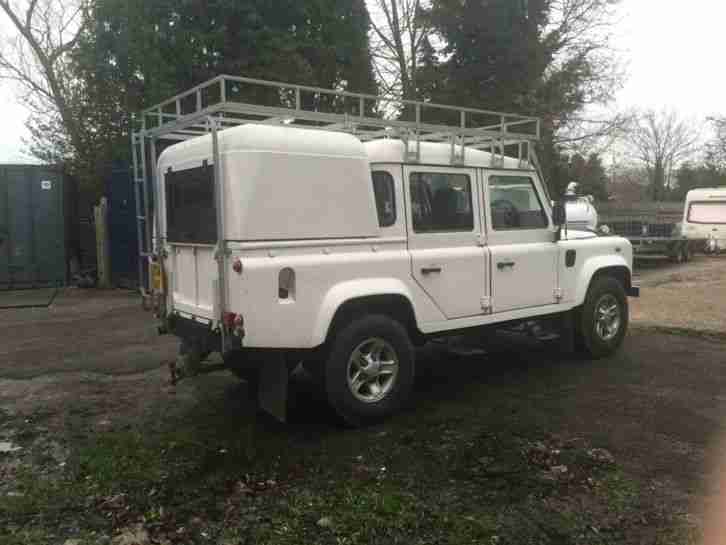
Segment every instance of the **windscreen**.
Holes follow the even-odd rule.
[[[726,202],[695,202],[690,204],[688,216],[688,221],[692,223],[705,224],[726,224]]]
[[[167,226],[167,238],[168,242],[207,244],[215,244],[217,239],[216,216],[216,209],[214,203],[214,175],[212,166],[204,164],[203,166],[179,171],[168,171],[165,175]]]

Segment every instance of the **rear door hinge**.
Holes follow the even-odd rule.
[[[487,296],[483,296],[485,297],[481,297],[481,307],[484,314],[491,314],[492,312],[492,306],[491,297]]]
[[[560,303],[564,297],[564,293],[562,288],[554,288],[553,293],[554,299],[556,303]]]
[[[480,234],[481,235],[477,235],[476,240],[476,242],[479,247],[483,247],[486,246],[486,240],[485,236]]]

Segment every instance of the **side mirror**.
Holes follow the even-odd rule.
[[[558,202],[554,204],[552,211],[554,225],[559,228],[565,226],[567,221],[566,214],[566,210],[565,206],[563,202]]]

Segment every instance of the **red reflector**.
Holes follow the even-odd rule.
[[[240,258],[236,258],[233,263],[232,267],[235,272],[239,274],[241,274],[243,269],[243,266]]]
[[[234,323],[237,316],[235,313],[229,312],[225,312],[223,315],[223,322],[226,327],[231,328],[234,326]]]

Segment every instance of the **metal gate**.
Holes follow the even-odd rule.
[[[67,279],[66,244],[64,205],[65,180],[63,174],[48,167],[33,165],[0,165],[0,289],[64,285]]]

